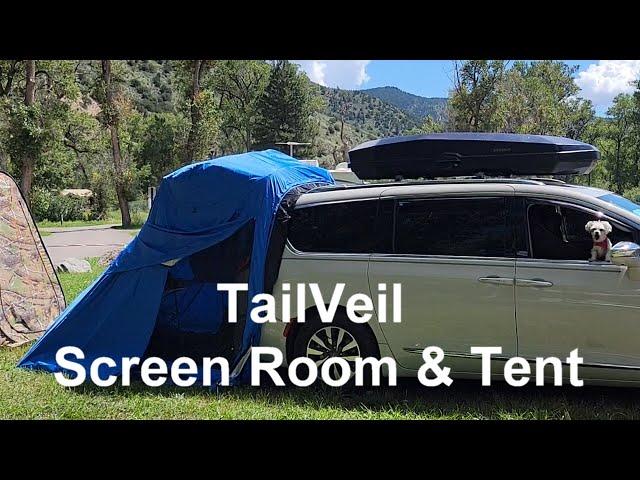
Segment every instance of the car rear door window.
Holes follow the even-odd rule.
[[[297,250],[307,252],[340,253],[370,253],[376,250],[382,242],[388,242],[391,237],[390,232],[387,236],[376,228],[378,200],[370,200],[332,203],[300,208],[293,211],[288,237],[291,244]],[[391,232],[391,224],[387,223],[387,227]]]
[[[510,249],[507,222],[508,211],[506,198],[493,198],[488,198],[405,200],[398,201],[396,216],[395,254],[402,254],[491,257],[505,257]]]

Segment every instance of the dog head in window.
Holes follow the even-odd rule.
[[[598,242],[602,241],[606,239],[608,234],[612,232],[612,227],[610,223],[606,221],[589,221],[585,227],[586,231],[589,232],[594,242]]]

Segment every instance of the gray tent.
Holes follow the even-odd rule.
[[[50,324],[65,308],[65,299],[53,266],[25,201],[15,181],[7,174],[0,172],[0,346],[16,346],[39,337]]]

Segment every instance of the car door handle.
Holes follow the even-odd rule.
[[[514,286],[514,279],[510,277],[486,276],[488,277],[481,277],[477,279],[481,283],[500,285],[507,285]]]
[[[529,287],[547,288],[553,286],[553,283],[542,279],[517,279],[515,280],[516,286]]]

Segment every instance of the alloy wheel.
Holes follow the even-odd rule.
[[[355,359],[360,356],[360,347],[355,339],[346,329],[336,326],[330,326],[319,329],[309,340],[306,349],[306,356],[314,361],[319,368],[328,359],[332,357],[339,357],[345,359],[350,364],[352,376],[355,369]],[[329,373],[332,379],[336,380],[340,377],[338,367],[335,363],[331,368]]]

